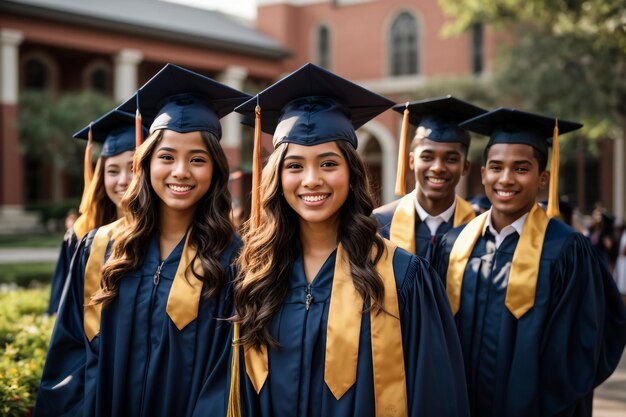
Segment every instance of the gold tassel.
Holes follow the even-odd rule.
[[[550,171],[549,192],[547,215],[550,217],[560,217],[559,204],[559,193],[558,189],[559,183],[559,165],[560,161],[558,137],[559,133],[558,128],[558,119],[555,119],[555,125],[553,133],[552,156]]]
[[[227,417],[241,417],[240,383],[239,379],[240,371],[240,361],[239,357],[240,355],[239,332],[239,323],[235,323],[233,333],[233,350],[231,362],[231,381],[230,385],[228,406],[227,413]]]
[[[261,124],[261,107],[257,104],[255,111],[255,127],[254,136],[253,159],[252,197],[251,206],[251,224],[253,228],[258,228],[260,224],[260,212],[261,208],[260,195],[260,189],[262,170],[262,163]]]
[[[408,139],[409,110],[408,107],[409,103],[407,102],[404,111],[403,116],[398,157],[397,176],[396,178],[395,195],[402,196],[406,194],[406,174]]]
[[[138,108],[137,108],[136,112],[135,123],[136,148],[137,148],[141,145],[143,141],[142,122],[142,117]]]
[[[143,141],[142,121],[142,117],[138,107],[137,108],[135,118],[135,138],[136,150],[140,147]],[[137,157],[137,153],[135,153],[135,157],[133,157],[133,172],[137,173],[139,169],[139,165],[140,161]]]
[[[92,162],[93,149],[92,128],[92,123],[90,123],[88,133],[88,140],[87,145],[85,150],[84,161],[84,187],[82,195],[81,202],[79,208],[79,213],[84,213],[86,209],[87,201],[87,191],[90,185],[94,175],[94,172]]]

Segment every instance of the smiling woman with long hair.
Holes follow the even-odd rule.
[[[133,115],[113,109],[75,134],[75,138],[88,140],[85,161],[85,186],[80,208],[81,215],[66,231],[51,283],[51,292],[48,313],[53,315],[58,310],[74,253],[78,243],[86,233],[93,229],[110,223],[122,217],[121,200],[132,179],[132,163],[135,147],[135,121]],[[94,170],[91,165],[93,142],[102,143],[102,149]]]
[[[267,133],[274,133],[274,150],[265,166],[250,220],[243,231],[244,248],[238,262],[239,276],[235,289],[235,342],[230,385],[229,416],[447,416],[467,416],[467,402],[460,349],[444,288],[427,263],[377,235],[377,223],[370,217],[373,207],[365,166],[357,151],[356,129],[392,105],[390,101],[309,63],[236,109],[248,117],[255,115]]]
[[[229,170],[225,154],[220,146],[221,128],[219,119],[247,98],[245,94],[185,69],[168,64],[120,108],[126,108],[141,98],[141,108],[152,121],[149,138],[137,149],[134,160],[134,178],[122,202],[125,218],[89,233],[80,245],[73,266],[68,298],[59,311],[60,320],[54,330],[35,409],[35,415],[138,416],[190,416],[196,408],[205,409],[198,401],[208,375],[226,377],[231,327],[225,319],[231,316],[230,265],[240,246],[229,218],[230,196],[227,186]],[[203,401],[223,407],[226,392],[222,389],[203,396]]]

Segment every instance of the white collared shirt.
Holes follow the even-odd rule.
[[[431,236],[436,235],[437,228],[443,223],[449,221],[453,214],[456,207],[456,197],[453,203],[448,209],[436,216],[430,215],[427,211],[423,209],[419,203],[416,197],[415,202],[416,211],[418,215],[422,222],[425,222],[430,232]]]
[[[492,225],[491,220],[491,214],[492,212],[490,208],[486,221],[483,228],[482,235],[484,236],[485,232],[489,229],[490,233],[495,237],[495,246],[497,250],[506,237],[516,232],[521,236],[522,230],[529,213],[526,213],[511,224],[506,226],[498,233]]]

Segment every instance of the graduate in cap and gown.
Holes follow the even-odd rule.
[[[416,101],[394,106],[393,109],[403,114],[403,123],[400,141],[396,189],[396,194],[404,197],[375,209],[373,215],[379,225],[380,234],[404,249],[432,261],[433,251],[442,235],[451,228],[465,223],[474,218],[474,212],[469,203],[455,193],[455,189],[461,177],[467,175],[470,163],[467,157],[470,140],[470,134],[457,124],[487,111],[451,96],[437,98]],[[407,150],[410,150],[408,159],[409,167],[413,172],[415,180],[415,189],[406,195],[406,168]],[[409,124],[416,127],[415,135],[409,147],[407,143]]]
[[[75,134],[75,138],[87,140],[84,164],[84,191],[79,211],[81,215],[67,231],[63,241],[51,283],[51,293],[48,314],[53,314],[57,312],[69,271],[71,261],[78,243],[87,232],[93,229],[112,222],[122,217],[121,199],[132,179],[132,163],[135,147],[135,120],[133,115],[117,110],[108,113]],[[102,144],[102,149],[94,170],[92,163],[93,142]]]
[[[586,238],[558,219],[558,132],[565,133],[581,128],[580,124],[509,109],[498,109],[462,123],[461,127],[491,137],[484,152],[485,164],[481,169],[484,190],[492,203],[492,208],[463,227],[450,230],[442,239],[436,262],[439,272],[446,280],[446,287],[462,345],[472,417],[591,416],[593,389],[610,375],[617,365],[626,342],[626,313],[610,273],[598,259]],[[536,201],[537,193],[549,184],[548,210],[543,210]],[[553,146],[551,169],[547,172],[549,138]]]
[[[202,386],[210,374],[220,373],[226,381],[231,339],[231,327],[225,319],[232,315],[230,265],[240,246],[229,218],[231,197],[227,187],[229,171],[225,155],[219,143],[221,132],[220,119],[250,96],[203,76],[169,63],[120,108],[137,112],[137,118],[151,122],[150,135],[137,149],[134,161],[134,178],[122,202],[125,218],[91,232],[81,242],[71,269],[70,287],[53,333],[35,409],[36,416],[191,416]],[[227,404],[220,397],[215,403]]]
[[[302,416],[317,417],[362,416],[467,416],[467,403],[460,350],[443,285],[424,261],[380,237],[371,214],[373,208],[366,168],[357,151],[356,129],[392,106],[392,102],[312,64],[307,64],[235,109],[249,119],[256,118],[256,144],[262,130],[273,135],[273,149],[260,179],[260,148],[255,153],[252,214],[243,234],[244,247],[238,263],[239,275],[235,289],[235,332],[229,416]]]

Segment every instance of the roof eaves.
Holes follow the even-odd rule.
[[[0,9],[18,14],[66,23],[74,24],[124,33],[138,35],[207,47],[228,52],[238,52],[253,56],[278,60],[292,56],[292,52],[284,48],[265,47],[261,45],[236,42],[204,36],[194,35],[151,27],[144,25],[134,24],[108,19],[95,17],[47,8],[21,4],[8,1],[0,1]]]

